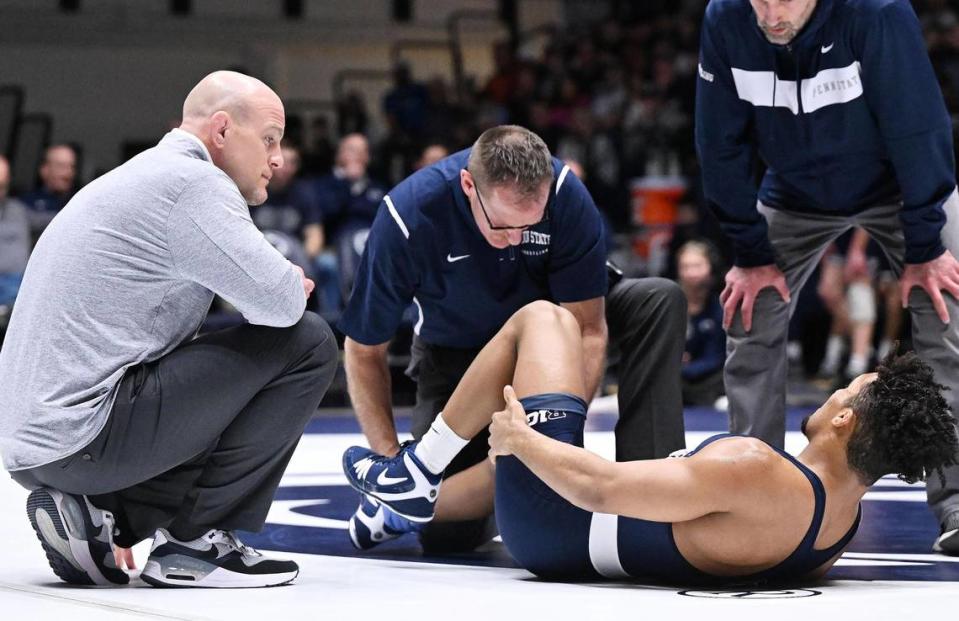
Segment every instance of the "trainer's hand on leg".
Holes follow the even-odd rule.
[[[490,446],[489,457],[495,464],[495,457],[502,455],[510,455],[514,453],[519,443],[523,441],[527,434],[532,433],[528,425],[525,410],[518,400],[512,387],[508,384],[504,389],[504,398],[507,406],[502,410],[493,413],[492,420],[489,428],[490,432],[489,442]]]

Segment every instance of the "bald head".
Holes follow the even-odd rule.
[[[260,100],[279,102],[279,97],[265,84],[256,78],[232,71],[218,71],[205,76],[191,91],[183,103],[183,124],[198,122],[209,118],[220,110],[238,118],[247,118],[250,112],[251,103]]]
[[[249,205],[261,205],[267,198],[266,187],[273,174],[284,163],[280,145],[285,125],[285,115],[282,102],[275,92],[258,79],[232,71],[217,71],[206,76],[192,89],[184,102],[181,129],[198,137],[207,148],[214,164],[232,178]]]

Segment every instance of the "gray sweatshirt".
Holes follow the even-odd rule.
[[[176,129],[154,147],[84,187],[53,220],[39,240],[30,259],[0,355],[0,451],[7,471],[37,467],[72,454],[94,440],[109,416],[121,378],[128,367],[158,359],[192,337],[204,319],[215,293],[231,303],[250,323],[280,327],[296,324],[304,310],[306,301],[301,279],[290,262],[271,246],[253,224],[247,205],[233,181],[212,163],[205,147],[196,137]]]

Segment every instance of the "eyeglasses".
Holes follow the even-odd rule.
[[[482,211],[490,229],[495,231],[508,230],[518,230],[523,231],[549,221],[549,216],[553,193],[551,187],[550,195],[543,213],[542,219],[534,223],[518,226],[499,226],[493,224],[486,210],[474,177],[473,180],[475,192]]]

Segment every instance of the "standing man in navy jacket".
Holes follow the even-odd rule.
[[[956,414],[959,397],[959,203],[957,196],[950,121],[925,48],[918,20],[907,0],[714,0],[708,5],[703,25],[696,107],[696,143],[703,171],[706,198],[735,247],[736,257],[721,297],[728,340],[725,374],[732,429],[782,447],[784,436],[787,326],[797,295],[829,243],[851,227],[861,226],[881,245],[900,277],[903,305],[911,308],[915,349],[934,369],[937,381],[949,386],[952,411]],[[959,467],[947,469],[945,486],[934,476],[927,481],[928,501],[943,529],[934,549],[959,556]],[[754,179],[758,156],[767,168],[757,189]]]
[[[355,280],[354,290],[338,327],[346,334],[345,360],[350,396],[363,430],[375,454],[390,456],[414,452],[409,448],[401,450],[393,421],[387,347],[411,302],[418,310],[410,373],[417,381],[417,402],[413,416],[413,436],[418,440],[432,428],[436,433],[414,448],[419,456],[431,449],[452,458],[468,441],[453,436],[439,414],[476,354],[516,311],[534,300],[550,300],[570,310],[581,325],[586,371],[586,394],[593,395],[603,375],[608,331],[620,349],[620,418],[616,431],[618,460],[663,457],[684,444],[679,373],[685,325],[685,301],[677,285],[663,279],[625,280],[615,285],[607,295],[606,251],[600,215],[584,185],[555,157],[537,135],[519,126],[498,126],[483,133],[471,149],[456,153],[412,175],[387,194],[373,224]],[[489,537],[485,519],[470,523],[432,524],[420,535],[426,551],[443,552],[474,548]],[[447,476],[485,461],[489,449],[486,434],[479,434],[446,470]],[[485,479],[489,493],[462,500],[464,513],[491,514],[493,475],[480,467],[474,474]]]

